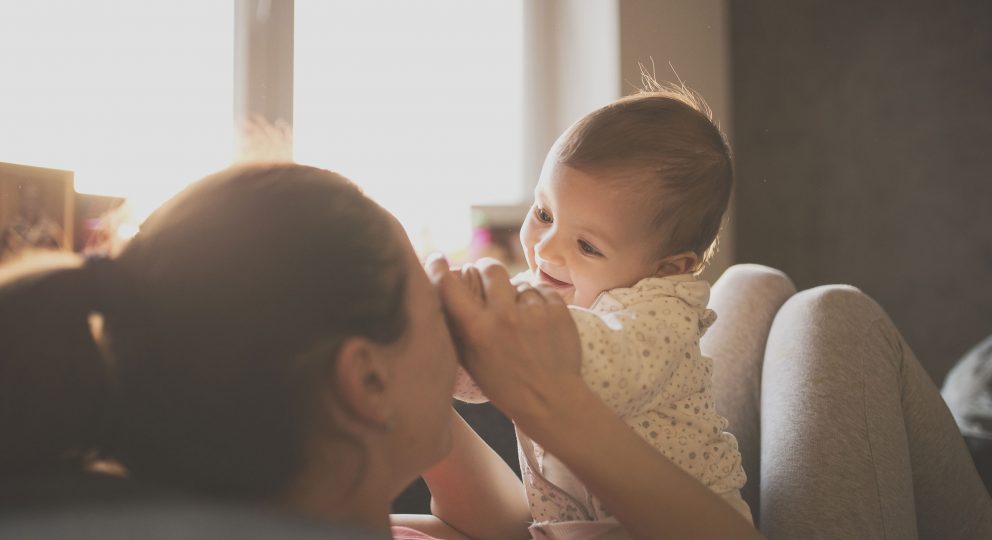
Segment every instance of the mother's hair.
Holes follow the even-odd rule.
[[[404,248],[389,215],[346,179],[329,171],[291,164],[231,168],[197,182],[155,212],[117,259],[81,262],[75,257],[21,263],[0,284],[0,475],[79,460],[107,450],[139,478],[209,494],[243,498],[265,498],[281,493],[302,470],[316,429],[334,429],[318,397],[332,370],[337,349],[345,338],[359,335],[384,344],[399,340],[406,328]],[[103,316],[103,339],[99,347],[92,337],[88,317],[95,311]]]

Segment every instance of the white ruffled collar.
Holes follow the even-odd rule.
[[[688,274],[681,274],[672,276],[644,278],[631,287],[614,289],[601,293],[590,307],[592,311],[609,313],[626,309],[640,303],[664,296],[679,298],[699,314],[700,330],[704,330],[716,321],[716,313],[707,308],[710,295],[710,284],[694,275]]]

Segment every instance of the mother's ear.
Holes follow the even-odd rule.
[[[698,268],[700,261],[699,256],[692,252],[685,252],[667,257],[661,260],[658,264],[656,275],[661,276],[666,276],[684,274],[693,272]]]
[[[358,423],[381,429],[391,429],[394,422],[395,410],[389,394],[391,379],[390,363],[381,347],[363,337],[351,337],[344,341],[338,351],[332,390],[338,397],[338,401],[346,413]]]

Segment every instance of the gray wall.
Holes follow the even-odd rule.
[[[714,113],[714,119],[733,142],[730,81],[731,75],[727,0],[621,0],[619,4],[619,24],[620,74],[623,95],[631,94],[641,87],[639,62],[650,68],[653,60],[657,78],[661,81],[677,82],[677,77],[704,97]],[[733,219],[726,224],[720,235],[719,249],[702,276],[712,282],[734,261]]]
[[[992,331],[992,5],[988,0],[947,2],[765,1],[731,2],[731,36],[738,185],[736,197],[736,254],[739,261],[764,263],[786,270],[801,288],[832,282],[854,283],[885,306],[933,378],[940,382],[957,357]]]

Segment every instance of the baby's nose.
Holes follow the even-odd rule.
[[[564,266],[564,258],[561,254],[561,250],[556,248],[556,246],[552,243],[535,246],[535,255],[539,265],[546,267],[548,266],[559,267]]]

